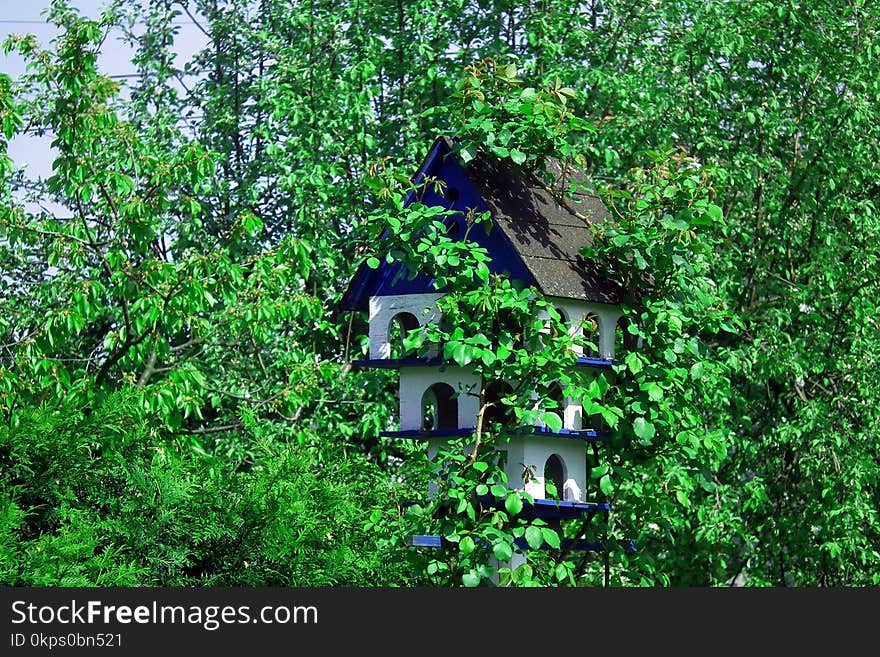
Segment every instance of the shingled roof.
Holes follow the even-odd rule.
[[[546,177],[509,162],[483,156],[470,162],[466,169],[469,178],[490,211],[494,223],[501,231],[533,277],[539,290],[545,295],[614,304],[619,303],[621,290],[618,285],[601,275],[596,264],[579,253],[580,248],[592,244],[592,236],[587,224],[599,224],[611,218],[598,196],[586,192],[588,183],[581,171],[567,167],[564,171],[556,159],[546,161]]]
[[[421,201],[429,205],[441,205],[464,215],[471,209],[490,211],[492,224],[471,232],[469,238],[487,249],[491,258],[490,271],[503,273],[528,285],[534,285],[543,295],[618,305],[621,298],[621,287],[601,274],[598,265],[579,254],[579,249],[592,243],[589,225],[606,221],[611,217],[600,199],[591,193],[584,175],[575,169],[562,168],[557,160],[548,159],[544,171],[535,172],[506,160],[480,155],[464,166],[456,156],[453,144],[448,138],[440,137],[434,143],[413,181],[417,185],[429,176],[444,180],[456,196],[439,194],[430,185],[422,194]],[[362,263],[342,299],[341,308],[348,310],[366,310],[371,295],[410,294],[434,291],[433,281],[419,271],[411,275],[398,263],[387,265],[384,261],[376,271]]]

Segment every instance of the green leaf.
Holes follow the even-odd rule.
[[[477,153],[477,146],[474,144],[469,144],[462,148],[460,152],[460,156],[463,163],[467,163],[475,158]]]
[[[507,493],[507,488],[500,484],[493,484],[491,487],[491,492],[495,497],[499,498],[504,497]]]
[[[559,534],[556,530],[549,527],[541,527],[542,540],[547,543],[552,549],[559,549],[561,546],[561,539]]]
[[[472,362],[473,358],[474,349],[472,346],[462,342],[457,342],[452,345],[451,352],[452,357],[459,366],[464,366]]]
[[[705,215],[715,223],[720,223],[723,219],[723,212],[721,207],[717,205],[713,204],[707,204],[705,211]]]
[[[557,580],[561,582],[567,579],[569,575],[569,571],[563,562],[556,566],[554,573]]]
[[[640,356],[633,352],[631,352],[626,356],[624,361],[629,369],[633,374],[638,374],[643,368],[643,364]]]
[[[634,420],[633,427],[634,431],[639,438],[646,442],[650,443],[655,434],[655,429],[653,425],[642,417],[639,417]]]
[[[653,401],[659,401],[664,397],[663,389],[659,385],[654,382],[646,382],[641,386],[644,391],[648,393],[649,398]]]
[[[253,236],[260,232],[263,227],[263,223],[261,219],[251,212],[245,212],[242,217],[242,227],[248,235]]]
[[[475,549],[476,545],[472,537],[466,536],[460,540],[459,546],[460,552],[465,555],[472,553]]]
[[[558,414],[549,411],[542,414],[542,420],[547,427],[553,432],[557,432],[562,429],[563,425],[562,420]]]
[[[462,576],[462,582],[465,587],[472,588],[479,586],[481,578],[477,571],[473,569],[466,573]]]
[[[541,528],[531,525],[525,529],[525,538],[530,548],[535,549],[540,549],[544,541]]]
[[[493,554],[499,561],[504,562],[509,560],[512,556],[512,550],[509,544],[503,540],[498,540],[493,546]]]
[[[694,380],[698,380],[702,378],[704,373],[704,367],[702,362],[696,362],[691,366],[690,371],[690,377]]]
[[[516,516],[522,511],[523,507],[522,500],[516,492],[509,494],[505,500],[505,508],[511,516]]]
[[[514,148],[510,150],[510,156],[514,163],[520,165],[525,162],[527,157],[525,153]]]
[[[367,266],[372,269],[376,269],[380,266],[380,262],[378,258],[374,257],[369,257],[366,262]]]
[[[613,483],[610,476],[603,476],[599,481],[599,486],[601,491],[607,496],[612,496],[614,488]]]

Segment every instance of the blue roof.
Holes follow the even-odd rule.
[[[489,269],[494,274],[504,274],[524,287],[535,286],[545,294],[616,304],[620,290],[598,275],[596,268],[579,254],[579,249],[591,240],[585,219],[597,222],[605,220],[607,212],[596,196],[582,194],[576,203],[551,195],[534,176],[497,162],[472,162],[468,171],[459,161],[448,138],[440,137],[435,141],[413,180],[417,188],[429,176],[445,182],[445,193],[441,194],[432,184],[423,189],[420,201],[429,206],[439,206],[459,213],[460,235],[465,235],[465,217],[470,210],[480,213],[490,211],[492,220],[475,225],[468,234],[468,239],[486,249],[490,257]],[[400,263],[388,264],[383,261],[375,271],[362,263],[350,283],[340,306],[345,310],[367,310],[369,297],[436,292],[434,281],[422,272],[410,272]],[[404,202],[407,206],[416,199],[412,191]]]
[[[464,235],[465,214],[472,208],[478,213],[486,212],[488,208],[456,157],[452,153],[450,141],[439,137],[434,143],[427,157],[414,179],[414,185],[419,186],[428,175],[446,182],[446,195],[441,195],[432,184],[427,186],[421,198],[422,203],[429,206],[441,206],[461,213],[457,221],[461,222],[459,234]],[[400,263],[388,264],[383,260],[378,269],[373,270],[363,264],[359,267],[342,300],[342,308],[348,310],[366,310],[370,296],[381,296],[437,292],[433,279],[418,271],[414,276]],[[515,280],[522,281],[525,286],[534,285],[535,281],[509,244],[500,230],[492,230],[493,224],[486,223],[473,227],[467,238],[487,249],[491,258],[489,269],[494,274],[505,274]],[[412,191],[405,200],[405,206],[415,201]],[[457,197],[453,202],[448,192],[453,189],[457,191]]]

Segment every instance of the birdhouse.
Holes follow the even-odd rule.
[[[455,154],[451,140],[437,138],[413,180],[416,186],[426,180],[440,180],[442,185],[425,186],[419,201],[458,212],[447,220],[450,235],[465,235],[468,209],[490,213],[490,221],[474,225],[467,238],[485,248],[491,258],[490,271],[536,289],[555,306],[573,337],[586,333],[598,350],[589,354],[578,348],[573,367],[602,370],[613,364],[621,288],[600,275],[597,265],[582,256],[579,249],[592,241],[588,223],[603,223],[610,215],[598,197],[576,187],[584,181],[579,172],[562,167],[555,159],[546,166],[553,179],[549,181],[511,162],[480,156],[464,165]],[[472,368],[442,361],[438,354],[425,358],[406,357],[400,347],[399,339],[409,331],[441,320],[437,304],[442,295],[426,272],[405,272],[403,265],[382,263],[376,270],[362,265],[351,281],[342,303],[343,309],[367,312],[369,323],[369,357],[352,363],[356,367],[391,368],[399,372],[399,427],[383,436],[426,440],[430,457],[449,438],[474,434],[479,408],[479,393],[484,385]],[[539,422],[516,431],[504,448],[507,453],[503,461],[510,487],[528,493],[535,501],[522,512],[551,521],[609,510],[607,506],[586,499],[588,474],[587,443],[604,439],[597,419],[585,417],[579,399],[559,399],[563,426],[554,430]],[[486,385],[485,399],[503,395],[503,384]],[[440,538],[420,537],[425,546]]]

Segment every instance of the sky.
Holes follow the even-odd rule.
[[[34,34],[41,44],[48,46],[56,33],[53,27],[46,24],[42,12],[50,6],[50,0],[0,0],[0,42],[12,34]],[[9,155],[18,166],[25,165],[29,177],[45,177],[51,174],[51,163],[54,158],[49,145],[50,139],[20,136],[10,144]],[[132,50],[116,35],[111,35],[104,43],[98,62],[99,69],[102,73],[112,76],[125,76],[134,73],[134,67],[131,63]],[[183,14],[174,20],[179,30],[175,44],[178,54],[178,66],[182,64],[205,44],[205,36],[187,15]],[[96,19],[109,0],[71,0],[70,4],[78,9],[83,16]],[[20,57],[13,55],[5,55],[0,50],[0,71],[15,78],[24,71],[24,63]],[[125,77],[119,77],[120,82],[125,83]]]

